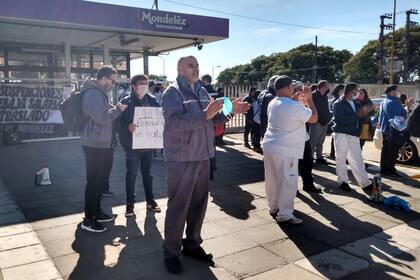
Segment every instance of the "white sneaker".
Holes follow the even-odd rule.
[[[281,221],[277,221],[280,223],[290,224],[295,225],[299,225],[303,223],[303,220],[294,216],[293,214],[292,217],[287,220]]]

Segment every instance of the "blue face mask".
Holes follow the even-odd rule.
[[[225,97],[220,97],[222,98],[218,98],[218,100],[222,100],[223,102],[223,106],[222,111],[225,116],[228,116],[233,111],[233,107],[232,103],[229,98]]]

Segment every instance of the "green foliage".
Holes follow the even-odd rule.
[[[369,41],[356,55],[354,55],[344,66],[344,74],[347,80],[351,80],[360,83],[377,83],[378,63],[376,55],[378,51],[378,40]],[[410,34],[410,47],[409,51],[410,55],[409,66],[409,82],[418,81],[420,70],[420,26],[412,27]],[[402,28],[395,31],[395,55],[396,59],[403,59],[405,52],[405,29]],[[391,32],[385,35],[384,46],[384,53],[385,57],[391,57],[392,34]],[[394,77],[394,81],[399,83],[402,79],[402,73],[397,73]],[[389,74],[385,72],[384,83],[389,83]]]
[[[218,79],[218,83],[235,83],[242,84],[266,81],[273,75],[277,75],[285,74],[290,76],[291,78],[303,81],[313,81],[313,69],[315,50],[315,45],[311,44],[305,44],[284,53],[275,53],[269,56],[259,56],[253,59],[250,63],[236,66],[226,69],[219,74]],[[318,79],[326,79],[332,82],[343,82],[343,72],[342,68],[344,63],[348,61],[352,55],[348,50],[336,50],[327,46],[319,46],[317,52],[317,75]]]

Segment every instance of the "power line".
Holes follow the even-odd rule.
[[[378,33],[374,32],[367,32],[347,30],[337,29],[331,28],[327,28],[311,26],[298,24],[283,22],[273,20],[265,19],[258,18],[239,14],[226,12],[218,10],[207,8],[202,7],[189,4],[171,0],[163,0],[177,5],[180,5],[188,7],[207,11],[221,14],[231,16],[247,19],[261,22],[277,24],[282,25],[295,27],[309,29],[320,30],[332,32],[350,33],[355,34],[364,34],[375,35]]]

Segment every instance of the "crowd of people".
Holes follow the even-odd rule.
[[[179,257],[182,254],[213,265],[212,256],[202,248],[201,230],[206,211],[210,181],[215,165],[215,144],[223,145],[224,124],[237,114],[246,114],[244,145],[264,155],[265,181],[269,214],[279,223],[302,224],[302,220],[294,215],[293,201],[297,193],[298,175],[302,177],[304,191],[322,193],[322,189],[316,186],[312,174],[313,164],[326,164],[323,154],[323,143],[330,127],[334,133],[332,149],[336,162],[337,182],[343,191],[351,191],[346,166],[347,161],[359,185],[365,193],[369,194],[373,187],[365,167],[361,150],[365,141],[371,139],[370,117],[374,109],[365,90],[361,89],[354,83],[336,86],[332,92],[335,100],[331,106],[328,102],[329,82],[322,80],[312,87],[285,76],[274,76],[269,79],[266,90],[260,91],[252,86],[247,97],[233,100],[231,113],[223,114],[223,91],[213,89],[210,75],[205,75],[199,80],[199,66],[195,57],[187,56],[179,59],[177,66],[178,75],[175,82],[171,84],[162,92],[160,87],[151,89],[147,75],[136,75],[131,78],[131,93],[122,99],[114,106],[109,104],[107,95],[117,78],[117,71],[111,65],[100,68],[95,79],[86,79],[81,88],[82,110],[87,120],[80,138],[86,164],[85,216],[80,229],[97,233],[107,230],[104,224],[115,219],[114,215],[104,213],[101,207],[101,198],[103,194],[111,195],[108,182],[113,160],[113,154],[118,139],[125,152],[126,164],[126,217],[134,216],[136,199],[135,184],[139,168],[145,193],[147,209],[157,212],[162,211],[154,199],[152,167],[153,161],[153,150],[132,148],[133,134],[137,127],[133,120],[136,107],[162,107],[164,121],[163,144],[168,202],[165,219],[163,250],[166,267],[171,273],[182,273],[183,265]],[[379,118],[379,126],[385,136],[381,159],[381,174],[388,176],[398,177],[395,167],[398,146],[394,140],[390,120],[405,117],[406,113],[398,98],[398,87],[394,85],[386,88],[385,92],[387,96],[382,103]],[[249,145],[249,133],[252,139]]]
[[[383,144],[381,154],[380,172],[382,176],[401,178],[395,167],[399,150],[406,139],[401,139],[399,131],[393,126],[394,121],[405,122],[407,114],[414,102],[412,98],[403,101],[397,85],[389,85],[384,92],[385,96],[377,113],[365,89],[352,82],[336,85],[331,93],[333,100],[329,105],[328,95],[330,88],[328,81],[322,80],[313,85],[305,85],[286,76],[275,76],[269,79],[267,89],[258,94],[255,87],[251,87],[244,101],[250,104],[251,109],[246,115],[246,125],[244,135],[244,147],[251,148],[248,141],[250,131],[254,150],[264,154],[265,185],[270,215],[280,223],[300,224],[303,220],[293,215],[293,202],[297,192],[297,179],[300,174],[305,192],[323,193],[322,188],[314,184],[312,173],[313,164],[325,165],[329,163],[323,156],[324,142],[329,129],[332,133],[330,158],[335,160],[338,186],[344,191],[351,192],[347,169],[348,164],[357,182],[365,194],[370,195],[374,189],[374,181],[368,175],[362,153],[362,149],[366,141],[372,140],[375,128],[371,125],[371,117],[378,113],[379,122],[377,126],[383,136]]]

